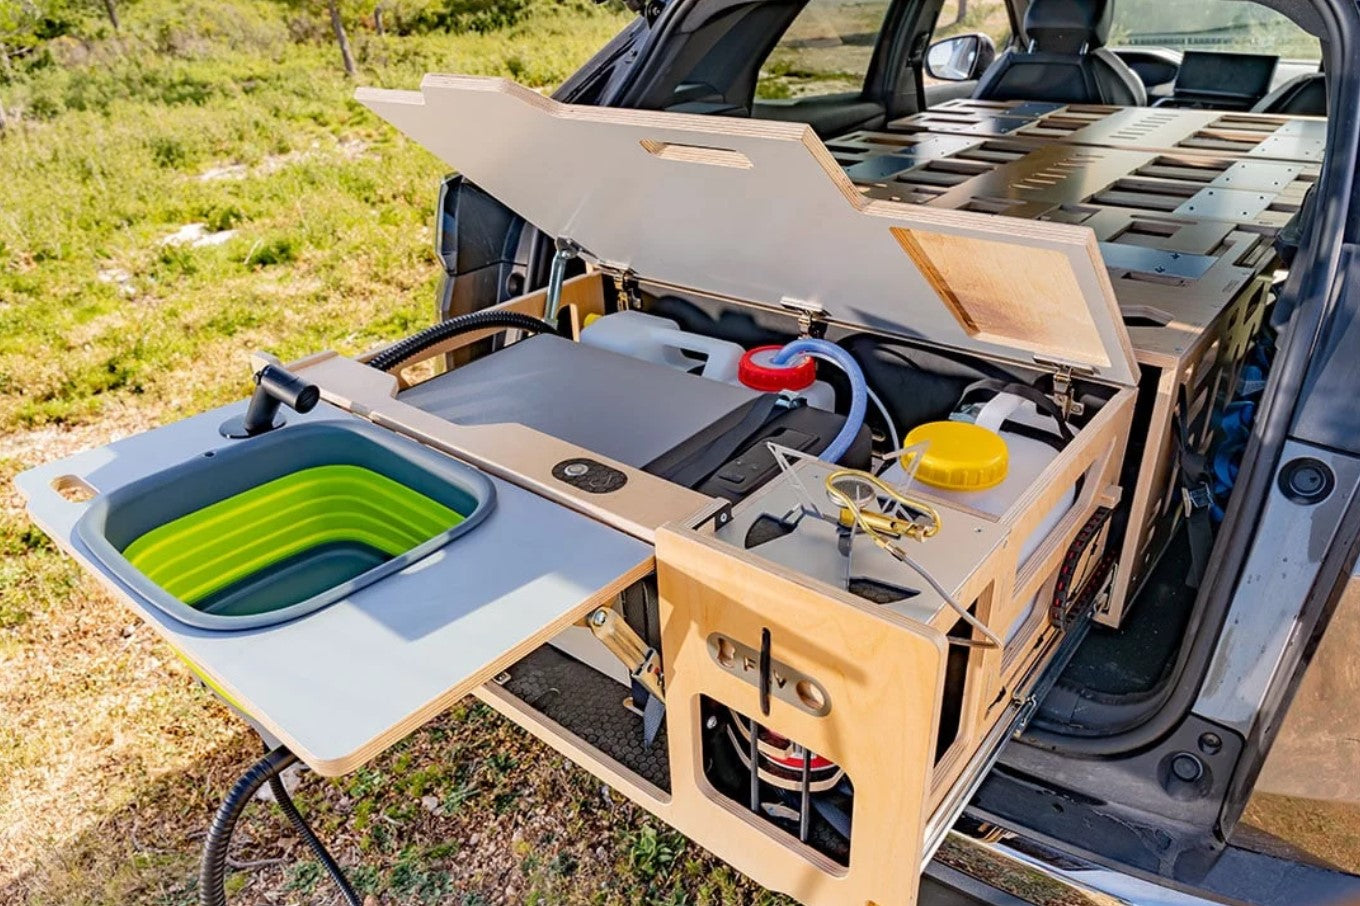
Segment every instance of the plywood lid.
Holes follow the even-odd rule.
[[[1121,385],[1137,382],[1133,354],[1094,235],[1089,229],[864,199],[809,127],[801,124],[564,105],[501,78],[428,75],[419,92],[360,88],[356,98],[537,227],[581,246],[589,257],[612,266],[631,269],[645,280],[773,306],[793,301],[821,308],[830,320],[1014,361],[1069,364]]]

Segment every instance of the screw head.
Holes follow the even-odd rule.
[[[589,467],[582,463],[573,463],[563,467],[563,474],[569,477],[576,478],[584,476],[589,471]]]
[[[1221,751],[1223,744],[1223,740],[1217,733],[1211,732],[1205,732],[1199,738],[1198,743],[1200,751],[1208,755],[1213,755]]]

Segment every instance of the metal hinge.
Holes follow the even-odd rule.
[[[805,336],[820,338],[825,335],[827,324],[827,312],[821,305],[804,300],[785,297],[780,300],[780,306],[797,315],[800,333]]]
[[[1066,418],[1083,415],[1085,405],[1077,400],[1073,392],[1072,383],[1075,375],[1093,377],[1097,371],[1092,367],[1049,360],[1036,355],[1033,360],[1038,364],[1053,369],[1053,391],[1051,397]]]
[[[613,283],[616,298],[623,309],[640,310],[643,306],[640,285],[636,272],[626,266],[597,261],[596,268]]]

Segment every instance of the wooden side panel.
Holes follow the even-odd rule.
[[[891,619],[865,602],[857,603],[821,594],[793,575],[755,562],[736,550],[697,533],[668,527],[657,534],[657,551],[666,667],[673,796],[668,816],[676,827],[767,887],[788,893],[810,906],[906,906],[915,902],[927,809],[926,794],[943,682],[945,643],[942,635],[900,618]],[[763,724],[843,766],[856,790],[849,867],[839,867],[718,793],[704,776],[699,720],[701,694],[747,715],[761,715],[757,687],[720,666],[710,654],[708,638],[714,631],[759,649],[762,629],[770,629],[772,659],[815,678],[825,690],[830,709],[820,718],[773,697]]]
[[[1119,626],[1137,593],[1175,533],[1183,515],[1177,451],[1180,443],[1175,427],[1178,418],[1184,420],[1192,448],[1203,455],[1214,440],[1213,412],[1236,387],[1243,361],[1267,314],[1271,283],[1268,277],[1257,277],[1234,300],[1198,330],[1133,328],[1134,339],[1144,332],[1152,335],[1139,346],[1140,361],[1161,369],[1148,423],[1136,427],[1145,434],[1135,482],[1130,487],[1128,524],[1119,555],[1120,568],[1107,606],[1096,617],[1100,623]]]

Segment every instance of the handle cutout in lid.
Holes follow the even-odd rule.
[[[69,474],[56,477],[51,482],[52,489],[66,501],[74,503],[85,503],[97,496],[98,491],[81,477]]]
[[[640,141],[641,146],[652,156],[667,160],[744,169],[753,169],[753,164],[745,154],[735,150],[706,146],[675,143],[645,139]]]

